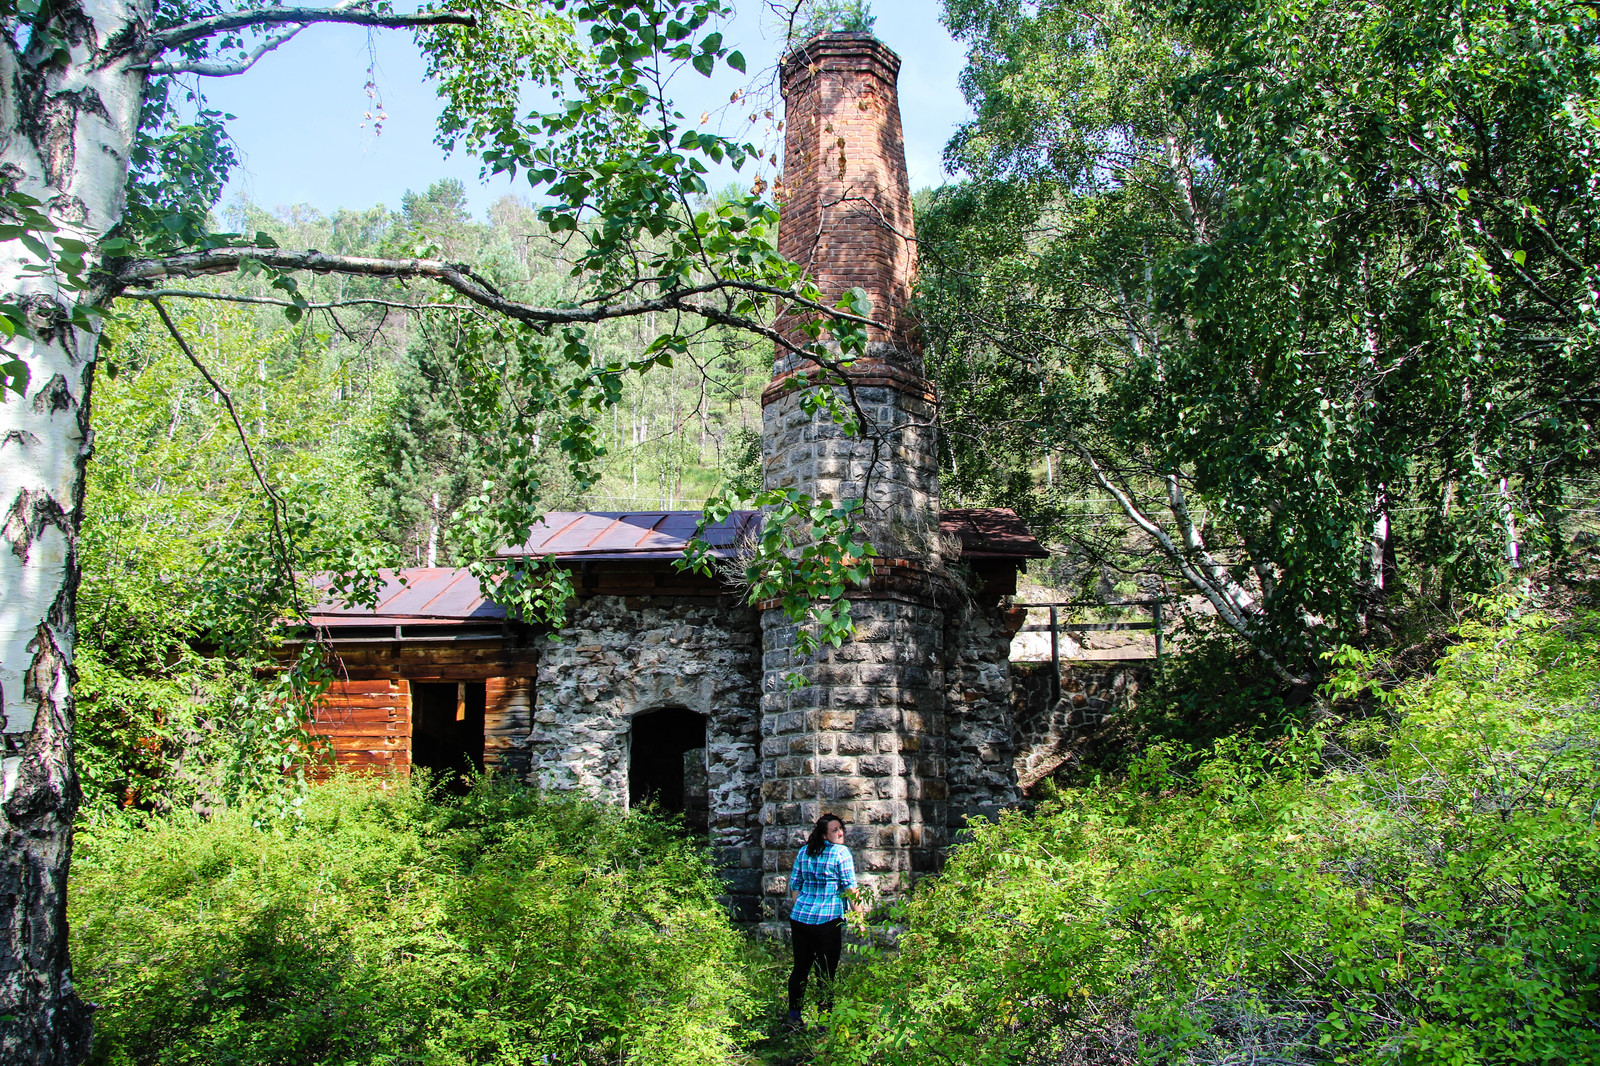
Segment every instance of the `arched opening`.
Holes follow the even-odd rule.
[[[412,765],[432,769],[452,792],[465,793],[472,775],[483,770],[486,685],[482,682],[412,682],[410,686],[412,710]]]
[[[706,717],[678,706],[646,712],[633,717],[630,741],[629,774],[629,804],[631,808],[652,800],[663,810],[683,814],[687,827],[695,833],[708,832],[708,788],[706,758]]]

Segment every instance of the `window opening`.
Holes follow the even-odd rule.
[[[486,685],[482,682],[411,682],[412,709],[412,765],[432,770],[449,790],[458,794],[465,792],[472,776],[483,768]]]
[[[629,805],[633,808],[652,800],[661,810],[682,815],[689,830],[702,835],[708,832],[708,782],[706,748],[706,717],[683,708],[665,708],[636,715],[632,723],[629,772]]]

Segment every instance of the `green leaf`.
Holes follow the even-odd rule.
[[[13,358],[4,362],[0,362],[0,399],[3,399],[5,390],[9,390],[25,398],[30,379],[30,367],[19,358]]]
[[[727,64],[734,69],[742,73],[746,73],[746,62],[741,52],[736,50],[729,53],[726,58]]]

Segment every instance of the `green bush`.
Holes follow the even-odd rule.
[[[231,810],[208,820],[178,814],[141,826],[102,823],[80,833],[71,883],[74,971],[85,996],[99,1005],[94,1057],[96,1063],[213,1066],[264,1064],[715,1063],[728,1058],[751,1003],[740,965],[742,941],[715,901],[720,885],[693,845],[666,821],[486,782],[460,800],[429,799],[419,787],[346,778],[312,789],[299,821],[280,831],[255,827],[250,810]]]
[[[1117,787],[1065,790],[1035,816],[1009,814],[954,852],[944,875],[911,904],[901,950],[853,977],[825,1054],[830,1063],[1328,1062],[1426,1064],[1600,1062],[1600,628],[1600,615],[1567,623],[1527,619],[1500,630],[1469,628],[1432,677],[1382,694],[1380,714],[1261,745],[1230,736],[1199,752],[1175,741],[1153,747]]]

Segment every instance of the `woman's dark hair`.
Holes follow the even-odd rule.
[[[833,822],[838,822],[842,825],[842,819],[832,813],[822,815],[817,822],[807,839],[806,850],[809,856],[815,857],[821,854],[827,843],[826,835],[828,830],[828,825]]]

